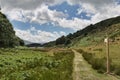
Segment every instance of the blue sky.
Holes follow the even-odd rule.
[[[21,39],[26,40],[32,42],[39,43],[43,43],[47,42],[52,41],[63,35],[68,35],[66,34],[72,33],[78,30],[85,28],[87,25],[94,24],[102,20],[113,17],[120,16],[120,10],[119,12],[120,6],[120,0],[45,0],[23,0],[25,1],[17,0],[1,0],[0,2],[2,10],[3,13],[7,15],[8,19],[9,19],[13,26],[15,31],[16,31],[16,35],[20,37]],[[15,3],[17,4],[13,4],[13,2]]]
[[[78,13],[78,9],[82,7],[78,4],[74,5],[70,5],[66,2],[62,2],[64,3],[57,5],[48,7],[50,8],[48,9],[59,11],[63,11],[61,12],[65,13],[69,15],[67,18],[68,20],[74,18],[75,17],[85,19],[90,19],[92,18],[85,15],[88,13],[84,12],[84,11],[79,14],[76,13]]]
[[[48,23],[40,25],[41,24],[36,23],[32,23],[26,22],[26,23],[19,21],[11,21],[12,25],[13,23],[14,28],[21,29],[22,30],[26,30],[34,26],[37,30],[41,30],[49,32],[54,32],[54,31],[58,32],[62,31],[67,33],[65,34],[68,34],[72,32],[73,32],[75,31],[69,28],[64,28],[57,26],[55,26],[50,23],[48,25]],[[21,26],[22,26],[22,27],[21,28]]]
[[[77,13],[77,9],[81,6],[79,5],[70,5],[66,2],[62,2],[64,3],[58,5],[52,6],[49,7],[49,9],[58,11],[62,11],[64,13],[70,15],[66,18],[69,19],[73,19],[71,18],[76,17],[80,18],[82,16],[75,14]]]

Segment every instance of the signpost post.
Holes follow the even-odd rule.
[[[106,52],[107,56],[106,54],[107,58],[107,62],[105,63],[107,63],[106,66],[107,70],[106,68],[106,73],[109,74],[110,72],[110,64],[109,51],[109,38],[107,38],[109,37],[105,38],[104,42],[106,43]]]

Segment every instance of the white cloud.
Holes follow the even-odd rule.
[[[41,5],[40,7],[35,9],[36,10],[29,11],[31,10],[24,10],[24,11],[20,9],[16,10],[18,9],[13,9],[13,11],[6,13],[10,15],[7,16],[12,20],[14,20],[26,22],[28,21],[32,23],[32,22],[36,23],[43,24],[51,22],[54,26],[59,26],[65,28],[70,28],[74,30],[76,30],[81,29],[91,23],[89,22],[91,21],[85,20],[84,20],[77,18],[73,18],[72,20],[68,20],[65,18],[69,15],[62,13],[64,12],[58,12],[55,10],[51,11],[53,10],[49,10],[47,5]]]
[[[107,6],[102,9],[100,9],[102,10],[97,12],[93,15],[95,16],[92,16],[91,22],[94,23],[98,22],[105,19],[113,17],[120,16],[120,5],[110,5],[112,6]]]
[[[13,9],[12,11],[8,11],[4,13],[7,14],[8,18],[11,20],[15,20],[23,22],[26,22],[27,21],[25,17],[23,15],[23,11],[19,9]]]
[[[55,10],[51,10],[47,8],[49,7],[46,5],[42,5],[41,7],[37,8],[34,12],[34,17],[30,17],[32,18],[31,21],[32,22],[37,22],[41,24],[47,23],[50,22],[55,22],[57,18],[58,19],[66,18],[68,15],[63,13],[64,12],[59,12]]]
[[[76,14],[81,14],[82,12],[86,12],[87,13],[86,16],[91,17],[91,20],[89,20],[92,24],[93,22],[93,24],[105,19],[113,17],[120,16],[120,5],[116,4],[115,0],[68,0],[72,2],[69,3],[75,4],[78,3],[82,6],[78,9],[78,13]]]
[[[68,3],[72,5],[77,4],[82,4],[80,5],[85,4],[89,4],[95,6],[97,8],[101,6],[112,4],[114,4],[112,3],[116,0],[67,0]]]
[[[81,29],[91,23],[90,22],[89,20],[84,20],[86,19],[82,20],[84,19],[74,18],[72,20],[68,20],[64,18],[65,19],[59,19],[55,21],[57,21],[59,26],[61,26],[65,28],[70,28],[74,30],[78,30]]]
[[[15,8],[20,8],[24,10],[33,10],[39,6],[43,4],[52,5],[59,4],[64,1],[62,0],[0,0],[0,1],[2,8],[12,9]]]
[[[91,20],[87,20],[75,18],[75,16],[72,20],[68,20],[65,18],[69,15],[63,13],[63,12],[52,10],[48,9],[48,6],[51,5],[59,4],[65,1],[66,0],[34,0],[36,1],[30,0],[23,0],[25,1],[17,0],[1,0],[2,7],[3,7],[2,11],[6,14],[7,14],[10,19],[12,20],[16,20],[25,22],[29,21],[32,22],[36,22],[42,24],[50,22],[55,25],[58,25],[64,28],[70,28],[75,30],[83,28],[87,25],[91,23],[88,22],[94,23],[98,22],[98,21],[112,17],[119,15],[120,15],[120,10],[119,12],[120,7],[118,4],[117,6],[113,0],[67,0],[68,3],[72,5],[79,4],[82,6],[78,9],[78,15],[82,13],[80,12],[86,12],[88,17],[92,17]],[[15,3],[17,4],[13,4],[13,2]],[[7,9],[9,8],[10,10]],[[95,15],[90,15],[93,14]]]
[[[48,32],[35,29],[35,27],[31,27],[30,29],[25,30],[15,29],[16,33],[17,36],[24,40],[33,42],[38,43],[43,43],[47,42],[52,41],[63,35],[66,35],[66,33],[61,31],[62,32]]]
[[[42,5],[37,8],[33,10],[29,10],[15,9],[17,8],[10,10],[12,11],[4,10],[3,11],[4,13],[8,15],[8,17],[10,20],[14,20],[26,22],[29,21],[29,22],[33,22],[41,24],[44,24],[50,22],[56,22],[56,20],[64,18],[65,18],[69,15],[62,13],[64,12],[59,12],[55,10],[51,10],[47,8],[49,7],[46,5]]]
[[[0,0],[1,5],[2,9],[2,12],[8,15],[9,19],[12,20],[16,20],[18,21],[36,23],[43,24],[47,23],[47,24],[51,23],[55,26],[57,26],[65,28],[70,28],[74,30],[78,30],[83,28],[92,23],[94,24],[95,23],[105,19],[117,16],[120,16],[120,5],[116,4],[115,0],[23,0]],[[51,33],[42,31],[41,30],[37,30],[34,28],[32,28],[26,31],[16,29],[16,34],[23,39],[39,42],[37,41],[45,42],[40,39],[43,38],[43,36],[40,36],[43,35],[45,36],[44,41],[46,38],[46,41],[52,40],[56,38],[61,34],[61,35],[65,33],[64,32],[60,32],[60,33],[55,32]],[[50,10],[48,7],[48,6],[60,4],[65,1],[69,2],[68,3],[68,4],[73,5],[79,4],[80,6],[77,13],[75,14],[79,15],[83,12],[87,13],[86,16],[92,18],[89,20],[83,19],[81,18],[73,17],[73,19],[69,20],[66,18],[70,15],[66,14],[69,12],[66,10],[64,10],[65,13],[58,11],[54,10]],[[41,35],[39,35],[37,34],[40,33]],[[34,33],[34,34],[32,33],[33,31]],[[25,34],[26,36],[23,35]],[[55,36],[54,38],[52,37]],[[13,4],[14,3],[16,4]],[[35,31],[37,32],[34,32]]]
[[[14,0],[9,0],[9,1],[5,3],[5,0],[2,0],[2,3],[6,5],[3,6],[3,12],[8,15],[8,17],[12,20],[16,20],[26,22],[28,21],[32,23],[33,22],[41,24],[49,23],[50,21],[55,27],[56,25],[65,28],[70,28],[76,30],[81,29],[90,24],[91,23],[95,23],[101,21],[101,20],[116,16],[120,15],[120,5],[116,5],[114,1],[112,0],[67,0],[68,3],[72,5],[76,4],[80,4],[81,6],[78,10],[78,15],[82,13],[82,12],[86,12],[87,13],[86,16],[91,17],[91,20],[87,20],[74,17],[70,20],[68,20],[65,18],[69,15],[63,13],[63,12],[52,10],[48,9],[48,6],[56,4],[61,3],[66,0],[35,0],[37,1],[29,0],[30,1],[26,0],[22,1]],[[11,11],[8,11],[7,7],[11,8]],[[16,4],[10,5],[13,3],[11,2],[16,2]],[[25,5],[28,3],[30,5]],[[45,5],[48,3],[49,3],[49,5]],[[36,4],[37,5],[32,5],[32,4]]]

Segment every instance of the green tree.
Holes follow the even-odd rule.
[[[64,44],[66,40],[65,37],[66,36],[63,36],[59,38],[56,40],[56,45],[63,44]]]
[[[71,40],[70,39],[66,39],[65,43],[63,44],[67,45],[71,43]]]
[[[15,31],[13,29],[12,25],[6,17],[5,15],[0,12],[0,47],[12,47],[19,46],[21,43],[23,45],[24,42],[19,38],[15,35]]]

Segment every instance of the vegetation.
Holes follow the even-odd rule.
[[[105,55],[106,51],[105,49],[104,39],[108,36],[110,39],[110,53],[111,61],[110,59],[111,63],[111,72],[115,74],[120,75],[120,71],[119,66],[120,68],[120,62],[119,58],[120,56],[119,51],[120,53],[120,46],[119,48],[120,42],[120,16],[114,18],[112,18],[105,20],[102,21],[93,25],[93,24],[90,25],[83,29],[76,32],[72,34],[71,33],[65,37],[66,36],[63,36],[57,39],[56,41],[50,42],[50,45],[49,44],[48,42],[47,45],[52,46],[57,46],[58,48],[60,45],[64,45],[64,47],[69,47],[67,46],[74,48],[80,48],[84,50],[85,51],[79,50],[82,54],[85,59],[86,60],[93,66],[91,67],[97,70],[97,71],[101,73],[105,73],[106,71],[106,53]],[[70,43],[66,45],[65,44],[65,39],[70,39]],[[54,43],[58,43],[57,45]],[[58,45],[59,43],[59,46]]]
[[[92,68],[96,69],[99,73],[105,73],[106,71],[106,49],[104,45],[97,45],[96,47],[94,46],[89,47],[85,48],[81,48],[84,50],[78,49],[77,52],[78,50],[81,54],[82,52],[82,54],[84,58],[88,63],[92,65]],[[120,76],[120,69],[117,67],[120,67],[119,63],[120,65],[120,60],[119,56],[120,58],[119,50],[120,52],[119,47],[120,49],[119,45],[120,43],[118,42],[116,43],[110,43],[110,69],[111,73],[116,74]]]
[[[30,47],[42,47],[42,44],[38,43],[30,43],[32,44],[28,44],[25,46]]]
[[[8,20],[5,15],[0,12],[0,47],[12,47],[19,46],[19,45],[23,46],[24,44],[23,40],[22,40],[16,36],[15,37],[15,32],[12,27],[12,25]]]
[[[83,50],[78,50],[83,56],[88,63],[92,65],[92,68],[96,69],[99,73],[105,73],[106,71],[106,47],[104,43],[104,39],[108,36],[110,39],[110,64],[111,62],[110,69],[112,74],[116,75],[120,75],[120,69],[117,67],[120,67],[120,62],[119,58],[120,56],[119,51],[120,53],[120,46],[119,48],[120,42],[120,17],[115,17],[117,18],[113,18],[102,21],[94,25],[91,25],[82,30],[75,33],[74,33],[77,37],[73,39],[71,44],[69,45],[72,47],[76,48],[80,48]],[[76,34],[81,34],[79,35]]]
[[[44,46],[50,45],[47,47],[53,46],[57,46],[59,45],[57,44],[62,45],[64,44],[64,46],[75,47],[79,47],[83,46],[85,47],[91,45],[96,45],[100,43],[101,43],[106,36],[108,34],[111,39],[113,39],[117,36],[120,36],[120,26],[119,28],[120,24],[120,16],[117,17],[108,19],[107,19],[97,23],[93,25],[93,24],[90,25],[81,30],[79,30],[76,32],[72,34],[71,33],[65,37],[66,36],[63,36],[59,38],[55,41],[49,42],[51,43],[46,43]],[[68,45],[65,45],[66,40],[69,40],[67,44]]]
[[[100,73],[105,73],[106,71],[106,61],[105,50],[105,46],[103,43],[104,38],[107,36],[110,38],[110,45],[111,71],[115,74],[120,75],[120,53],[119,55],[120,49],[120,16],[102,21],[96,24],[92,24],[83,29],[76,32],[77,33],[70,34],[66,36],[63,36],[59,38],[54,41],[47,43],[43,45],[39,44],[31,44],[27,46],[31,47],[38,46],[50,47],[54,47],[54,49],[48,48],[47,49],[43,48],[44,49],[38,48],[24,48],[26,49],[20,48],[15,48],[11,49],[7,47],[23,46],[25,42],[16,36],[15,37],[15,32],[12,27],[12,26],[6,17],[6,16],[1,13],[0,14],[0,63],[0,79],[3,80],[52,80],[57,80],[55,79],[64,80],[72,80],[72,73],[73,67],[72,69],[74,55],[72,51],[70,50],[62,50],[55,47],[63,47],[82,48],[78,50],[82,55],[87,62],[93,66],[91,67],[95,69]]]
[[[0,49],[0,80],[40,80],[57,80],[55,79],[64,80],[72,80],[72,64],[73,58],[74,56],[72,51],[66,51],[68,50],[53,52],[54,53],[46,52],[41,52],[37,50],[33,49],[34,50],[30,49]]]
[[[84,51],[80,49],[78,50],[81,54],[82,52],[82,55],[87,62],[92,65],[92,68],[97,70],[97,71],[101,73],[105,73],[106,69],[106,58],[105,57],[101,58],[96,58],[94,54],[86,52],[84,52]]]

